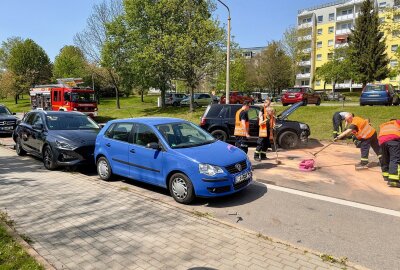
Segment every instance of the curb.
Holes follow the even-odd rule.
[[[55,270],[57,269],[53,266],[43,257],[29,244],[23,239],[21,237],[17,232],[16,230],[12,228],[4,222],[0,220],[0,224],[5,227],[7,232],[22,248],[25,251],[42,266],[47,270]]]

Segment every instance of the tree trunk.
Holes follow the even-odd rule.
[[[193,85],[190,89],[190,106],[189,110],[190,112],[194,112],[195,111],[194,100],[194,88]]]
[[[18,94],[17,94],[13,97],[15,97],[15,104],[18,104]]]
[[[108,69],[108,72],[112,80],[112,83],[114,87],[116,96],[116,108],[119,109],[120,109],[119,91],[119,89],[115,78],[112,73],[112,71]]]
[[[326,81],[324,81],[324,93],[326,90]]]
[[[164,83],[161,87],[161,108],[164,109],[165,107],[165,98],[166,86]]]
[[[335,86],[337,82],[338,81],[333,81],[332,88],[332,92],[335,93]]]
[[[144,100],[144,89],[141,89],[141,101],[143,104]]]

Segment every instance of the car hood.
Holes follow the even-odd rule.
[[[247,159],[247,155],[243,151],[238,148],[234,146],[221,141],[216,141],[213,143],[201,146],[193,147],[190,148],[172,149],[177,153],[199,163],[204,163],[224,167]]]
[[[279,119],[283,120],[287,119],[290,114],[291,114],[301,106],[303,105],[303,104],[302,100],[301,102],[298,102],[294,104],[290,107],[277,116]]]
[[[18,118],[14,115],[0,114],[0,120],[4,120],[2,121],[7,120],[5,121],[14,120],[18,120]]]
[[[90,145],[94,145],[96,140],[96,137],[99,132],[99,130],[95,129],[92,129],[88,130],[50,130],[48,134],[56,139],[68,142],[76,146]]]

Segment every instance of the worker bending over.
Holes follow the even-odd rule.
[[[333,121],[333,138],[336,138],[339,134],[343,132],[343,129],[342,122],[345,121],[345,117],[347,114],[351,114],[348,112],[335,112],[333,116],[332,123]],[[353,116],[354,118],[354,114],[352,114]]]
[[[334,139],[334,141],[342,139],[352,134],[360,141],[359,147],[361,152],[361,159],[360,163],[356,164],[355,167],[356,170],[368,168],[368,162],[369,150],[371,146],[380,160],[381,158],[381,150],[378,142],[376,130],[370,125],[368,120],[355,116],[355,117],[350,113],[345,114],[345,120],[347,123],[348,128]]]
[[[395,120],[392,120],[381,125],[378,138],[382,151],[382,158],[381,163],[382,173],[385,180],[388,181],[388,185],[394,187],[400,187],[400,120],[399,119]]]

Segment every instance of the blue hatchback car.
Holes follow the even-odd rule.
[[[392,105],[395,94],[393,86],[390,84],[367,84],[363,90],[361,95],[360,98],[360,106],[369,105],[385,105],[389,106]]]
[[[252,180],[251,164],[246,154],[241,150],[224,142],[216,140],[212,135],[190,122],[181,119],[171,118],[132,118],[109,121],[102,129],[97,136],[95,147],[95,157],[98,175],[102,180],[108,180],[115,174],[166,188],[170,191],[173,198],[178,202],[188,204],[196,197],[212,197],[226,195],[240,191],[249,185]]]

